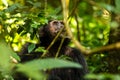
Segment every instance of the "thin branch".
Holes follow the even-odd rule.
[[[91,50],[87,53],[85,54],[87,55],[92,54],[98,52],[110,51],[111,50],[120,49],[120,42],[116,42],[118,43],[111,44],[109,45],[96,48],[95,48]]]
[[[59,51],[60,52],[62,46],[65,39],[64,37],[63,37],[60,44],[56,54],[55,57],[56,59],[59,55]]]
[[[63,26],[60,31],[58,33],[50,44],[47,48],[46,51],[50,51],[49,50],[55,42],[64,28]],[[44,57],[47,53],[48,52],[44,52],[41,57]]]
[[[73,36],[73,34],[72,34],[71,29],[69,28],[69,24],[68,24],[69,23],[69,20],[68,20],[68,12],[69,12],[69,8],[68,7],[69,5],[68,5],[69,3],[67,3],[68,0],[61,0],[62,3],[62,7],[63,7],[63,17],[64,17],[65,28],[66,28],[67,34],[70,36],[71,39],[72,39],[72,42],[75,44],[76,47],[78,47],[79,50],[80,50],[81,52],[83,52],[83,53],[89,53],[86,50],[84,46],[81,45],[79,42],[79,41],[76,40]],[[67,4],[67,5],[66,5]]]
[[[78,18],[77,13],[75,14],[75,18],[77,25],[77,38],[80,43],[80,31]]]
[[[63,13],[64,20],[65,26],[67,33],[70,37],[71,38],[73,43],[74,43],[77,48],[78,46],[78,48],[82,53],[87,55],[92,54],[98,52],[108,51],[116,49],[120,49],[120,42],[112,44],[105,46],[97,48],[96,48],[89,50],[85,48],[85,47],[80,44],[80,42],[79,42],[74,38],[70,28],[69,29],[69,25],[68,22],[69,24],[68,15],[69,10],[68,9],[68,5],[64,5],[69,3],[66,3],[67,0],[63,1],[65,0],[60,0],[62,1]],[[93,1],[92,4],[94,4]],[[92,1],[93,0],[91,0],[91,1]]]
[[[68,19],[77,12],[76,11],[76,10],[78,6],[79,2],[79,0],[75,0],[75,3],[73,7],[72,11],[71,11],[69,16]]]

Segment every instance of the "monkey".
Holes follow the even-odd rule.
[[[46,24],[38,29],[39,42],[40,43],[36,44],[36,48],[38,48],[40,46],[46,47],[44,48],[47,49],[53,41],[59,32],[61,31],[61,32],[58,36],[57,38],[52,45],[48,50],[45,56],[47,56],[44,58],[52,57],[54,58],[55,57],[62,40],[64,38],[58,57],[62,56],[63,55],[68,56],[66,57],[70,57],[67,60],[74,62],[75,62],[81,65],[82,67],[81,69],[75,68],[59,68],[50,70],[48,73],[49,76],[48,76],[47,80],[84,80],[84,78],[83,78],[88,72],[87,63],[85,59],[83,54],[76,48],[70,47],[68,45],[70,42],[70,37],[66,34],[65,25],[64,27],[64,22],[60,20],[51,20],[53,21],[49,21],[48,24]],[[21,56],[21,60],[22,62],[27,61],[27,57],[29,56],[24,56],[23,58],[23,54],[28,53],[28,45],[31,43],[27,43],[23,48],[21,52],[18,54]],[[29,60],[31,60],[39,57],[40,59],[41,53],[39,52],[34,52],[34,51],[30,53],[34,55],[36,55]]]

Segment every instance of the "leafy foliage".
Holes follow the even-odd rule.
[[[23,64],[21,64],[17,63],[17,66],[14,62],[14,60],[16,60],[20,61],[20,60],[19,56],[10,49],[9,50],[8,45],[7,43],[11,43],[10,45],[12,46],[13,50],[18,51],[19,51],[22,45],[27,42],[36,43],[37,41],[36,29],[40,26],[41,26],[48,21],[44,14],[43,10],[38,8],[41,8],[40,4],[42,3],[38,2],[34,3],[31,1],[26,1],[27,5],[28,6],[26,6],[22,4],[17,3],[13,4],[11,4],[8,8],[1,10],[0,14],[1,18],[0,25],[0,49],[1,53],[0,60],[0,79],[10,79],[10,80],[14,79],[13,74],[15,74],[17,70],[17,72],[22,72],[32,78],[39,80],[44,76],[42,72],[39,71],[41,70],[50,69],[60,67],[76,67],[80,68],[81,66],[75,63],[70,62],[62,60],[56,59],[46,59],[36,60]],[[31,52],[35,47],[34,43],[33,45],[32,43],[28,48],[29,52]],[[45,52],[45,51],[41,46],[34,51],[41,51]],[[18,67],[16,71],[15,69],[13,72],[13,68],[16,68],[14,67]],[[34,11],[37,11],[35,14]],[[7,42],[6,44],[5,39]],[[34,76],[33,74],[34,71]],[[54,62],[54,66],[53,64]],[[46,78],[45,76],[44,78]],[[9,4],[9,1],[8,2]]]
[[[16,65],[15,63],[11,62],[12,61],[10,58],[11,56],[17,60],[20,61],[20,60],[19,56],[15,53],[17,52],[21,49],[22,45],[26,43],[27,42],[33,43],[33,44],[29,46],[29,52],[30,52],[34,49],[35,45],[34,44],[38,42],[38,37],[37,32],[36,30],[44,24],[53,19],[63,19],[62,12],[62,8],[60,4],[59,0],[51,1],[53,0],[20,0],[22,1],[18,0],[11,1],[13,0],[1,0],[0,3],[0,52],[0,79],[13,79],[12,74],[16,72],[12,70],[17,66],[18,66],[18,71],[22,72],[30,77],[37,79],[43,78],[43,73],[38,71],[39,69],[43,70],[48,69],[59,67],[77,67],[78,65],[61,60],[57,59],[49,59],[37,60],[26,63],[24,65],[19,63]],[[69,16],[70,23],[70,27],[73,33],[78,40],[80,40],[81,44],[90,49],[102,46],[107,44],[108,42],[109,36],[110,26],[115,29],[115,28],[119,26],[119,24],[118,23],[114,21],[110,22],[111,18],[111,12],[119,14],[120,12],[120,0],[114,0],[115,5],[111,5],[110,2],[114,2],[111,0],[106,1],[102,0],[70,0],[70,7],[69,5],[70,13],[70,18]],[[90,73],[98,73],[103,72],[107,73],[108,71],[107,66],[108,68],[108,64],[105,60],[108,56],[107,52],[103,52],[105,53],[94,54],[87,57],[86,57],[89,67]],[[99,79],[104,79],[119,80],[119,75],[103,74],[99,74],[101,75],[91,75],[86,78]],[[40,51],[45,52],[44,48],[42,46],[35,50],[36,51]],[[71,42],[70,46],[75,46]],[[64,60],[65,57],[60,58]],[[30,67],[34,67],[37,66],[36,68],[32,68]],[[54,61],[54,65],[52,64]],[[33,74],[32,72],[34,72],[34,76]],[[8,47],[11,46],[11,48]],[[13,49],[14,51],[11,50]]]

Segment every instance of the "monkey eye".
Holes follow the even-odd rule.
[[[53,24],[55,27],[55,28],[59,30],[60,29],[63,27],[64,27],[64,26],[63,22],[58,21],[54,21]]]
[[[59,22],[57,21],[52,22],[55,24],[56,24]]]
[[[54,21],[53,23],[55,26],[59,26],[60,25],[58,21]]]
[[[59,22],[63,25],[64,25],[64,22],[62,21]]]

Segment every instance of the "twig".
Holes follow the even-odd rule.
[[[47,48],[46,51],[50,51],[49,50],[51,47],[55,42],[60,34],[64,28],[63,26],[60,31],[58,33],[50,44]],[[44,52],[41,57],[44,57],[47,53],[48,52]]]
[[[75,18],[77,25],[77,38],[80,43],[80,35],[79,22],[77,17],[77,13],[75,14]]]
[[[55,57],[56,59],[59,55],[59,51],[60,52],[62,46],[65,39],[64,37],[63,37],[60,44],[56,54]]]
[[[120,42],[116,42],[118,43],[111,44],[109,45],[96,48],[95,48],[91,50],[87,53],[85,54],[87,55],[92,54],[97,52],[101,52],[108,51],[116,49],[120,49]]]
[[[68,17],[68,11],[69,13],[68,8],[68,4],[70,4],[66,2],[70,0],[61,0],[63,9],[63,14],[65,26],[66,30],[68,34],[72,40],[72,41],[75,45],[77,48],[78,46],[78,48],[82,53],[87,55],[92,54],[98,52],[108,51],[111,50],[116,49],[120,49],[120,42],[113,44],[112,44],[105,46],[93,49],[89,50],[85,48],[85,47],[80,44],[80,42],[79,42],[74,38],[72,33],[69,27],[69,26],[68,22],[69,24]],[[95,5],[94,1],[93,3],[92,0],[91,1],[90,3]],[[67,5],[66,6],[66,4],[67,4]]]
[[[76,14],[76,10],[78,6],[79,2],[79,0],[75,0],[75,3],[73,7],[72,11],[71,11],[69,16],[68,19],[73,15],[74,15],[75,12]]]
[[[65,26],[68,36],[69,35],[72,40],[72,41],[75,45],[76,46],[77,46],[80,51],[84,53],[88,53],[84,46],[83,46],[73,37],[70,27],[69,29],[69,25],[68,22],[69,24],[68,17],[68,12],[69,12],[68,8],[69,4],[68,6],[69,3],[68,2],[70,1],[66,0],[61,0],[63,9],[63,14]]]

